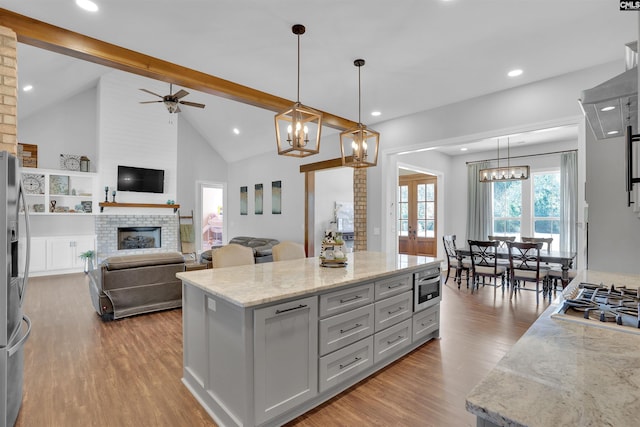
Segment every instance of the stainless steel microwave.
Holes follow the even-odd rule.
[[[439,265],[414,274],[414,312],[420,311],[437,304],[441,301],[441,279]]]

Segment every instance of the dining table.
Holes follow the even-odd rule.
[[[570,282],[569,273],[568,273],[572,266],[577,253],[568,251],[540,250],[540,263],[556,264],[561,266],[562,275],[561,279],[563,288]],[[458,267],[456,270],[456,278],[459,286],[461,282],[461,276],[459,273],[462,269],[464,256],[465,257],[471,256],[471,251],[469,247],[456,248],[456,256],[458,263]],[[509,259],[509,252],[507,248],[499,248],[496,252],[496,257],[499,259]]]

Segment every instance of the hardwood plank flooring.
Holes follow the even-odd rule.
[[[132,317],[104,324],[91,307],[87,275],[79,274],[30,278],[24,310],[32,318],[33,331],[25,346],[24,401],[15,427],[50,426],[215,426],[214,422],[181,382],[182,368],[182,321],[180,309]],[[496,298],[492,287],[482,288],[473,294],[463,285],[459,291],[451,280],[444,287],[441,309],[441,339],[432,341],[319,407],[290,422],[287,426],[475,426],[475,418],[465,411],[465,396],[500,359],[547,306],[546,299],[536,308],[534,292],[524,292],[512,301],[498,289]]]

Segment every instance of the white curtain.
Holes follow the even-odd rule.
[[[468,174],[467,233],[464,247],[466,244],[466,240],[486,240],[488,235],[491,234],[492,207],[491,196],[491,184],[487,183],[479,182],[479,170],[490,166],[488,162],[482,162],[480,163],[473,163],[468,165]]]
[[[560,251],[576,252],[577,248],[577,222],[578,218],[577,209],[577,152],[570,152],[562,153],[561,157],[560,180]]]

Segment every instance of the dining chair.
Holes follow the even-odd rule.
[[[558,281],[562,279],[562,268],[560,264],[548,263],[544,263],[544,267],[548,267],[549,269],[547,275],[547,285],[550,286],[550,290],[556,291],[557,287]],[[521,237],[521,242],[531,242],[536,243],[540,242],[546,245],[546,251],[549,252],[551,251],[551,245],[553,241],[553,238],[528,237]],[[575,278],[576,274],[576,270],[569,270],[568,275],[569,279]]]
[[[507,250],[507,246],[506,243],[515,241],[516,236],[507,236],[489,235],[488,240],[494,241],[498,241],[498,250]],[[508,259],[498,259],[498,265],[504,266],[506,269],[507,286],[510,286],[510,282],[509,267],[510,265]]]
[[[494,286],[494,296],[498,287],[502,287],[502,291],[504,295],[505,275],[506,267],[498,264],[498,259],[496,253],[499,243],[496,241],[486,241],[468,240],[469,247],[471,254],[473,283],[472,287],[472,291],[479,288],[480,277],[482,277],[482,284],[485,285],[485,278],[489,279],[489,285]],[[498,285],[498,278],[502,279]]]
[[[539,304],[539,295],[541,291],[545,296],[548,289],[547,277],[548,269],[540,267],[540,253],[543,243],[539,242],[535,243],[531,242],[507,242],[509,255],[511,287],[510,295],[510,299],[519,291],[523,290],[536,291],[536,304]],[[526,288],[526,282],[531,282],[535,284],[535,289]],[[542,290],[539,288],[542,281]]]
[[[461,279],[461,275],[464,271],[466,277],[467,287],[469,287],[469,279],[471,264],[470,260],[467,258],[463,258],[462,263],[462,267],[459,267],[459,264],[457,256],[456,239],[456,235],[443,235],[443,243],[447,257],[447,275],[444,283],[446,284],[450,276],[451,271],[455,270],[454,280],[456,280],[458,284],[458,288],[460,288]]]
[[[546,244],[546,251],[549,252],[551,251],[551,245],[553,241],[553,238],[529,237],[521,237],[521,241],[523,242],[530,243],[541,243]]]
[[[272,247],[272,254],[274,262],[280,261],[297,259],[306,258],[306,253],[303,245],[295,242],[289,241],[284,241],[278,244],[277,244]]]
[[[212,268],[218,268],[236,266],[254,264],[255,260],[252,248],[237,244],[228,244],[212,251]]]

